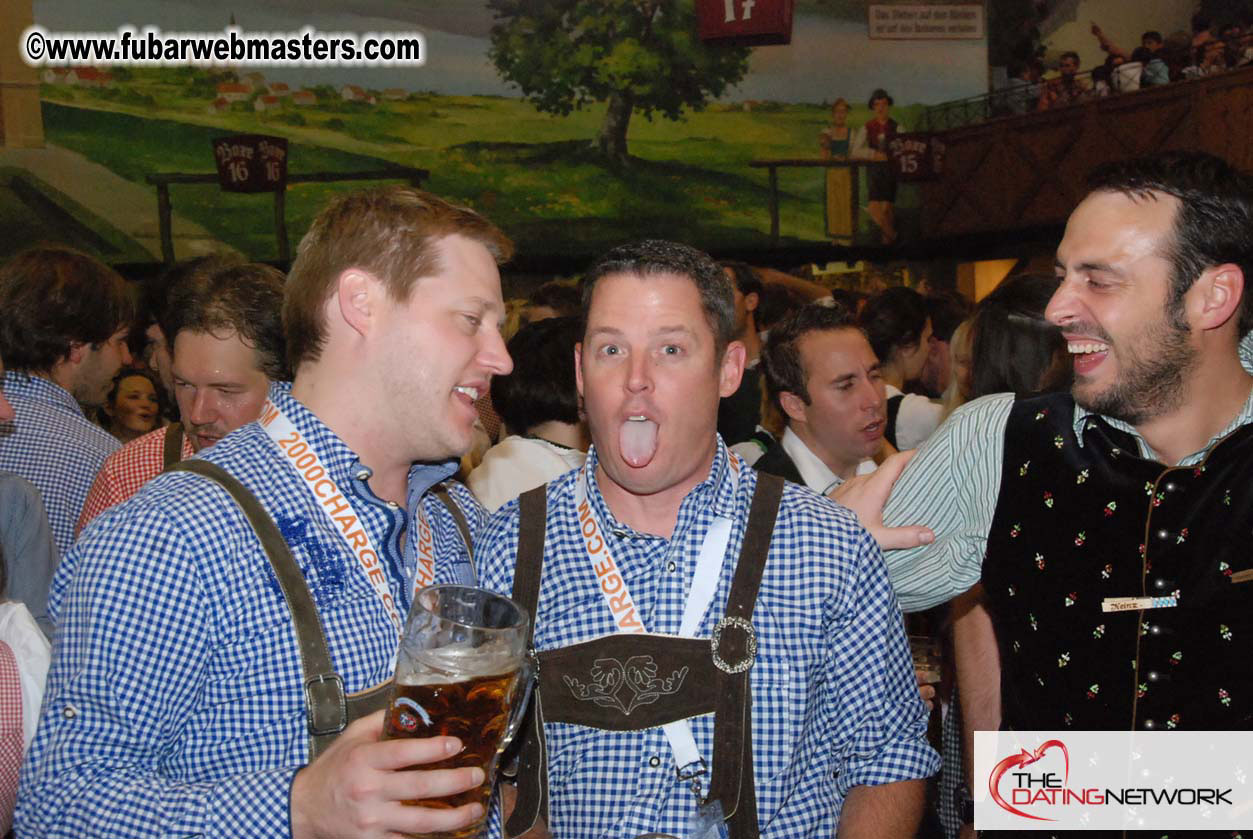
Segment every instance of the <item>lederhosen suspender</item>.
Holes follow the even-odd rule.
[[[386,707],[391,680],[359,692],[345,693],[342,679],[334,670],[321,621],[302,572],[272,518],[249,490],[217,464],[201,460],[187,460],[170,466],[166,471],[185,471],[197,474],[216,482],[228,492],[244,514],[266,553],[285,598],[297,638],[301,661],[308,726],[310,763],[320,754],[350,722]],[[435,492],[452,513],[469,549],[471,545],[468,527],[462,514],[445,489],[441,485]]]
[[[176,422],[168,426],[163,444],[163,469],[167,470],[172,466],[182,460],[182,450],[184,438],[183,426]]]
[[[742,548],[733,577],[724,617],[715,627],[712,640],[648,634],[612,634],[568,647],[538,652],[539,680],[521,731],[517,804],[506,825],[507,836],[518,837],[542,818],[547,824],[549,813],[545,722],[563,722],[611,730],[640,730],[714,711],[713,769],[707,801],[720,801],[733,839],[756,839],[759,835],[752,762],[750,669],[756,654],[756,640],[751,621],[783,488],[783,479],[759,473]],[[513,598],[535,616],[542,571],[547,502],[545,485],[520,496],[520,530]],[[656,670],[656,696],[625,704],[619,692],[597,695],[592,667],[623,666],[624,672],[645,657]],[[638,690],[632,700],[642,699]]]

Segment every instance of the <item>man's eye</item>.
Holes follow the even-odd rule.
[[[662,350],[664,354],[673,356],[681,353],[681,348],[675,345],[666,345]]]
[[[477,329],[482,323],[482,319],[480,316],[472,314],[465,314],[464,318],[473,328]]]

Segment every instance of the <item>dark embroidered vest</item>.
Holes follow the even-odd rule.
[[[1200,465],[1170,468],[1141,458],[1135,439],[1096,416],[1084,421],[1082,447],[1073,430],[1074,401],[1067,394],[1016,401],[1006,428],[1005,458],[996,513],[989,536],[982,574],[1000,645],[1004,726],[1022,729],[1246,729],[1253,721],[1253,577],[1253,427],[1246,425],[1216,443]],[[1104,598],[1172,596],[1178,597],[1178,607],[1103,613]]]

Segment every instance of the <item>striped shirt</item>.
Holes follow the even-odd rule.
[[[767,838],[834,837],[843,800],[852,787],[928,777],[939,769],[939,759],[925,741],[926,711],[918,695],[899,610],[886,579],[878,546],[847,510],[797,485],[785,486],[752,621],[757,633],[757,656],[751,670],[753,765],[761,835]],[[687,784],[676,779],[674,757],[661,728],[619,733],[551,722],[545,726],[551,801],[549,827],[555,837],[633,837],[653,830],[682,836],[697,803]],[[733,520],[727,557],[739,557],[758,473],[748,468],[733,469],[721,438],[709,476],[686,496],[670,539],[633,530],[615,519],[593,479],[587,496],[645,626],[652,632],[676,635],[702,543],[716,516]],[[543,575],[533,639],[538,650],[562,648],[614,632],[615,623],[590,566],[574,504],[577,470],[550,482]],[[512,587],[519,528],[518,501],[511,501],[491,517],[480,545],[483,586],[507,593]],[[735,561],[725,561],[697,637],[710,637],[729,593]],[[713,716],[705,715],[691,720],[696,744],[707,762],[712,758]],[[488,835],[499,836],[498,814],[493,813]],[[595,475],[595,450],[589,452],[585,469]]]
[[[1005,429],[1015,398],[1013,394],[993,394],[959,407],[919,450],[896,483],[884,508],[883,522],[890,526],[919,524],[929,526],[936,534],[934,543],[907,550],[885,552],[889,578],[905,611],[920,611],[949,600],[979,582],[989,532],[998,503],[1004,457]],[[1240,426],[1253,422],[1253,392],[1235,418],[1200,450],[1182,459],[1179,466],[1199,463],[1214,444]],[[1158,459],[1133,426],[1111,417],[1102,417],[1113,426],[1134,436],[1144,458]],[[1241,360],[1247,370],[1253,366],[1253,332],[1240,345]],[[1082,425],[1092,413],[1075,404],[1073,422],[1077,439],[1082,443]]]
[[[39,728],[24,765],[17,818],[18,833],[24,837],[157,836],[247,837],[288,835],[288,792],[293,775],[308,759],[307,719],[302,688],[301,656],[286,603],[264,551],[238,508],[219,486],[197,475],[179,472],[159,474],[128,501],[101,514],[86,529],[54,579],[51,607],[59,629]],[[281,531],[311,591],[335,666],[349,693],[389,679],[397,635],[369,579],[304,482],[259,424],[251,422],[198,456],[225,467],[258,497]],[[269,396],[315,448],[377,550],[387,585],[403,615],[416,569],[399,545],[411,517],[401,506],[380,500],[367,485],[372,473],[346,444],[289,394],[289,385],[274,383]],[[443,504],[423,499],[439,564],[464,553],[461,537]],[[413,467],[409,486],[420,493],[452,472],[453,464]],[[453,489],[472,526],[481,519],[467,490]]]
[[[76,525],[75,534],[79,534],[89,522],[105,510],[117,505],[134,495],[141,486],[164,470],[164,446],[169,427],[165,426],[148,433],[126,444],[107,458],[92,484]],[[180,459],[190,458],[195,454],[189,435],[184,435]]]
[[[76,523],[92,483],[106,458],[122,446],[117,439],[84,416],[81,408],[70,393],[48,379],[15,371],[6,371],[2,387],[17,416],[12,422],[0,424],[0,470],[12,472],[30,481],[40,491],[58,550],[63,557],[73,543]]]

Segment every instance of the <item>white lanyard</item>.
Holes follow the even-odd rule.
[[[603,531],[589,502],[587,488],[588,476],[585,467],[576,480],[574,503],[585,550],[602,595],[620,633],[647,633],[627,585],[602,536]],[[703,540],[696,568],[685,604],[679,632],[682,637],[694,637],[715,592],[731,534],[732,519],[718,516],[712,523]],[[690,777],[684,770],[694,764],[704,764],[686,719],[663,724],[662,729],[671,747],[681,777]],[[729,453],[729,461],[737,481],[739,469],[738,457]]]
[[[358,566],[375,592],[385,613],[395,628],[398,639],[401,635],[403,623],[388,585],[379,555],[349,500],[342,494],[337,485],[330,477],[311,441],[301,433],[272,401],[267,400],[261,412],[259,423],[284,455],[284,459],[297,473],[318,501],[318,506],[354,556]],[[426,530],[429,543],[429,526]]]

